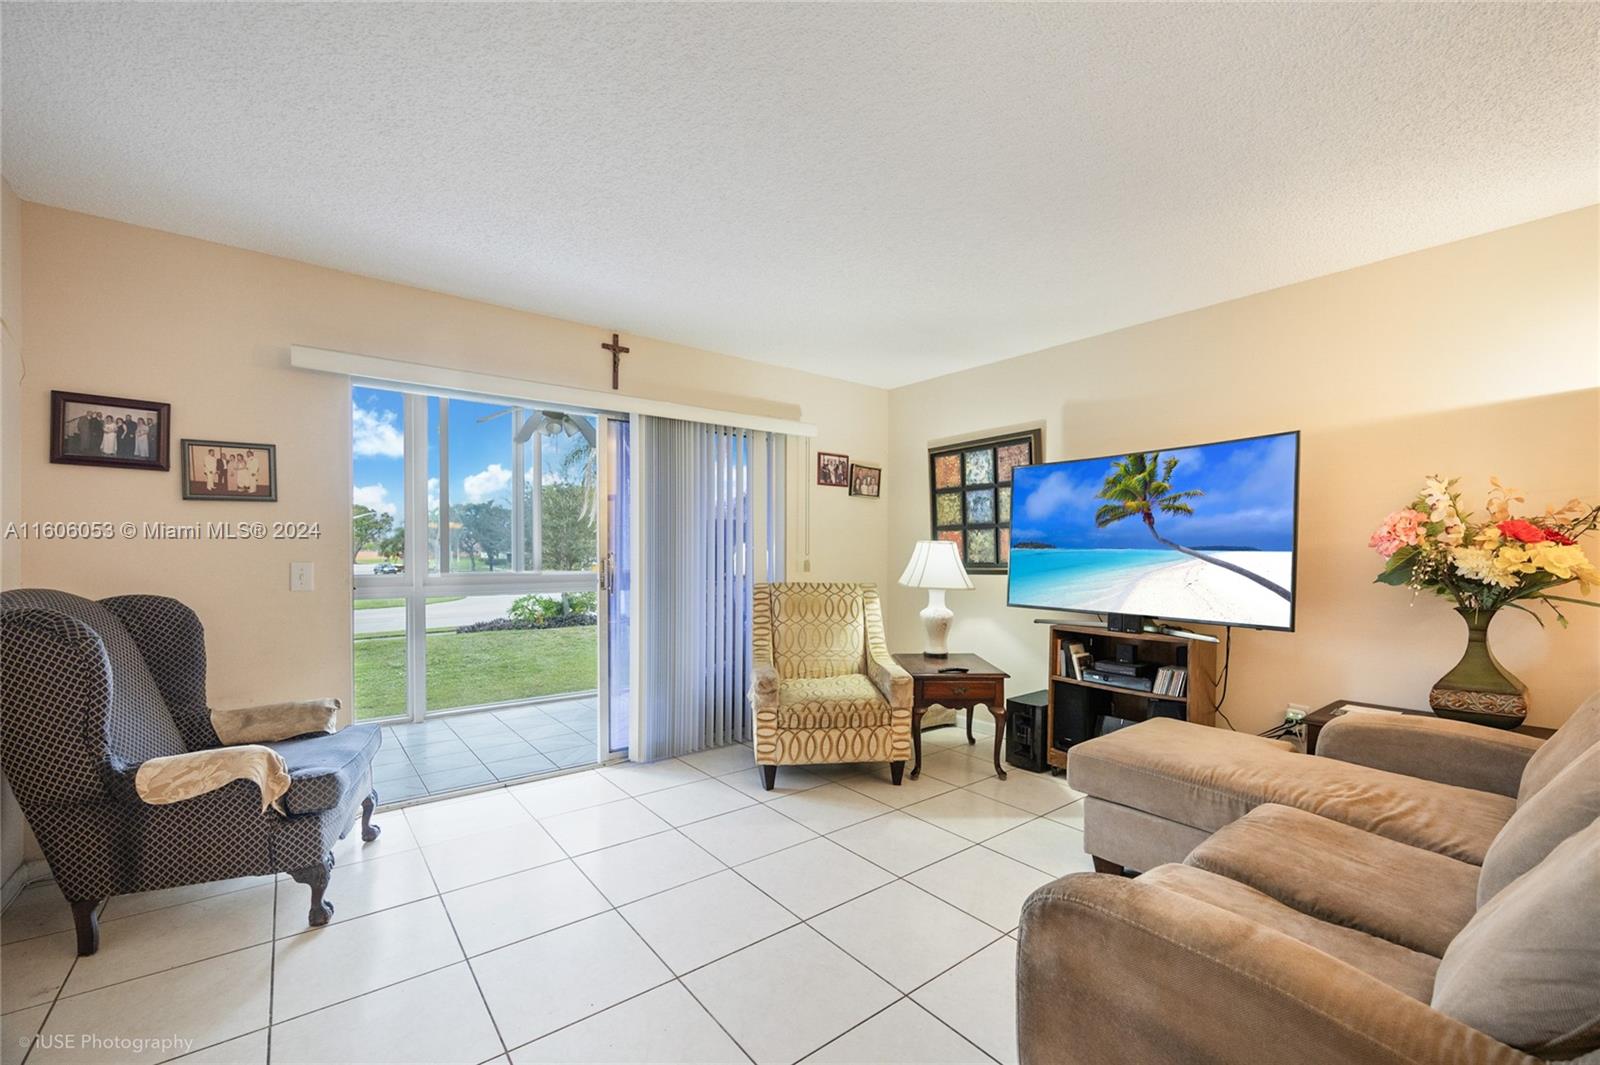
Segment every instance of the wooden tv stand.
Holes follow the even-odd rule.
[[[1102,719],[1108,715],[1138,722],[1154,716],[1168,716],[1206,725],[1214,724],[1216,711],[1213,679],[1216,675],[1216,640],[1205,634],[1157,632],[1125,633],[1090,624],[1053,624],[1049,626],[1048,667],[1048,762],[1053,768],[1066,769],[1069,745],[1097,735]],[[1188,670],[1188,686],[1185,696],[1165,696],[1078,679],[1058,669],[1062,648],[1076,641],[1096,659],[1115,659],[1117,646],[1133,645],[1137,661],[1155,666],[1182,666]]]

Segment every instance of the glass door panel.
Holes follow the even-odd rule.
[[[631,725],[631,655],[630,644],[632,583],[631,560],[631,467],[630,422],[621,418],[606,418],[604,423],[606,433],[602,474],[604,494],[602,510],[601,613],[605,629],[599,683],[602,722],[607,731],[607,752],[624,752],[629,748]]]
[[[592,700],[596,673],[596,628],[594,622],[594,592],[516,593],[429,596],[426,608],[426,708],[428,713],[569,696],[575,700]]]
[[[404,598],[385,598],[355,599],[353,655],[354,679],[354,716],[357,721],[404,718],[409,714],[407,698],[407,639],[406,610]]]

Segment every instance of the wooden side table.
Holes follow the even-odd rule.
[[[1435,716],[1431,710],[1396,707],[1350,699],[1341,699],[1328,704],[1309,714],[1304,720],[1306,739],[1306,753],[1314,755],[1318,737],[1322,728],[1337,718],[1344,715],[1346,706],[1368,706],[1378,709],[1396,711],[1407,716]],[[1523,725],[1512,731],[1537,738],[1548,738],[1555,733],[1553,729]]]
[[[921,766],[921,722],[926,709],[933,704],[967,711],[967,733],[969,744],[975,744],[972,726],[972,710],[980,704],[989,710],[996,723],[993,760],[997,776],[1004,781],[1006,775],[1001,762],[1006,726],[1006,706],[1003,683],[1010,676],[976,655],[954,653],[944,658],[933,658],[920,654],[893,654],[896,662],[910,674],[913,680],[913,738],[915,763],[910,776],[914,780],[919,778]],[[947,672],[959,669],[965,672]]]

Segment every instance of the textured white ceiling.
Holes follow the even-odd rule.
[[[895,386],[1596,202],[1600,5],[1007,5],[39,4],[3,3],[3,171],[23,198],[307,261],[859,381]]]

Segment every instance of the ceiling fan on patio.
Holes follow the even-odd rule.
[[[542,435],[582,436],[592,447],[596,441],[594,425],[587,419],[576,417],[563,411],[533,411],[514,432],[514,442],[525,443],[537,432]],[[475,419],[480,424],[511,413],[518,408],[508,406]]]

